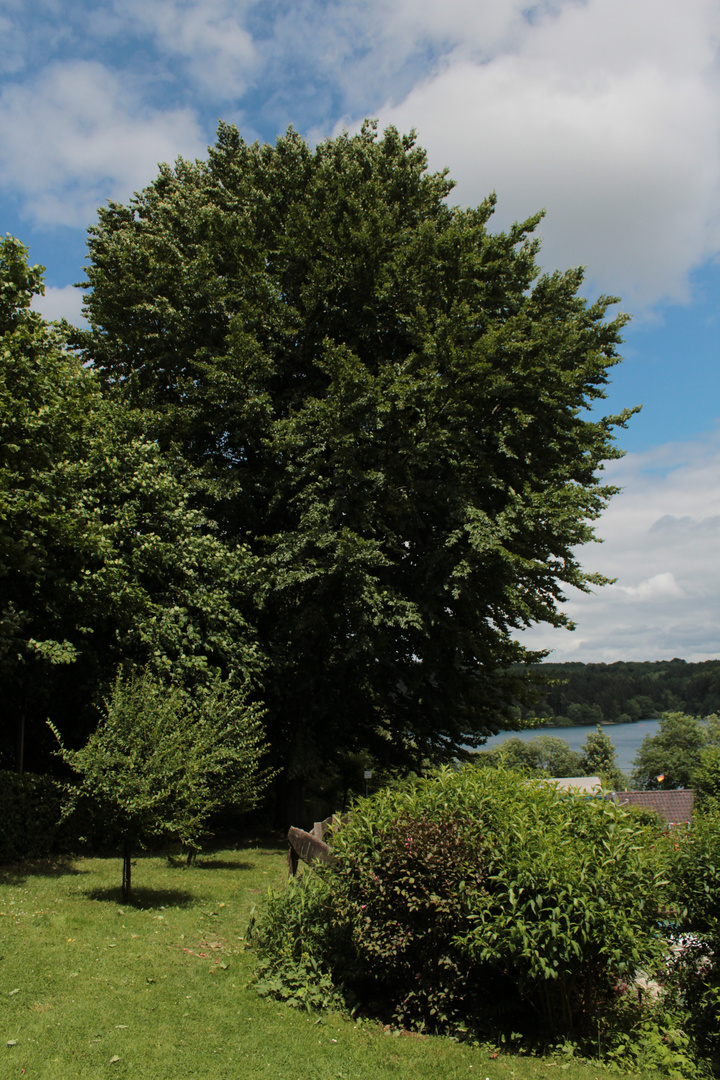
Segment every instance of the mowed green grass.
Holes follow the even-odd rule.
[[[73,1080],[128,1077],[134,1080],[213,1080],[222,1078],[279,1077],[295,1080],[410,1077],[431,1080],[479,1077],[483,1080],[588,1080],[613,1075],[595,1063],[491,1055],[492,1048],[463,1046],[442,1038],[399,1035],[334,1014],[309,1015],[259,997],[248,984],[254,959],[244,940],[252,909],[271,885],[280,887],[287,876],[283,847],[255,841],[234,849],[202,854],[191,868],[158,856],[139,857],[134,868],[134,903],[120,903],[120,859],[78,858],[0,868],[0,1079]]]

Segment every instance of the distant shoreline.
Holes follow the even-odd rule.
[[[506,730],[489,737],[480,747],[474,748],[475,752],[485,752],[509,739],[519,739],[524,742],[536,738],[548,737],[563,739],[573,751],[580,752],[588,736],[599,726],[595,723],[569,726],[550,725],[516,730]],[[657,734],[660,727],[660,721],[658,717],[624,723],[612,722],[598,725],[604,730],[606,726],[612,728],[607,733],[615,748],[619,768],[629,774],[634,766],[634,759],[644,738],[649,735]]]

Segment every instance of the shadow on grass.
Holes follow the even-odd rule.
[[[65,876],[76,876],[90,873],[90,871],[78,868],[74,864],[75,859],[71,856],[56,856],[43,859],[32,860],[0,867],[0,885],[17,885],[32,877],[40,877],[59,878]]]
[[[224,859],[199,856],[195,861],[189,862],[186,855],[176,855],[171,853],[167,855],[168,866],[174,869],[225,869],[243,871],[249,871],[257,868],[255,863],[240,859]]]
[[[158,889],[147,887],[134,887],[130,900],[123,900],[121,886],[113,887],[108,886],[88,890],[83,893],[88,899],[108,902],[119,905],[141,909],[150,909],[174,907],[184,908],[196,904],[203,899],[197,895],[184,890],[174,889]]]
[[[227,859],[205,858],[200,857],[195,864],[195,868],[203,870],[208,869],[226,869],[242,871],[249,871],[257,868],[255,863],[240,859]]]

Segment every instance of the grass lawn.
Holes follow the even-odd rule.
[[[102,1077],[165,1080],[284,1077],[293,1080],[414,1078],[432,1080],[479,1077],[483,1080],[593,1080],[617,1075],[594,1063],[491,1055],[490,1049],[459,1045],[447,1039],[400,1036],[335,1015],[310,1016],[261,998],[247,984],[253,960],[243,941],[251,910],[269,886],[281,884],[286,876],[284,848],[254,840],[235,850],[220,850],[199,857],[196,866],[175,865],[164,857],[139,857],[133,869],[134,903],[120,903],[120,859],[82,858],[0,867],[0,1079],[79,1080]]]

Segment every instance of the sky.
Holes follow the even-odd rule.
[[[38,308],[49,318],[81,319],[82,294],[72,285],[82,278],[86,230],[107,198],[124,201],[157,176],[157,162],[205,156],[219,119],[235,123],[245,139],[271,142],[291,125],[312,143],[359,126],[366,116],[417,134],[433,170],[447,167],[457,183],[450,200],[473,206],[494,190],[499,198],[493,226],[500,229],[543,208],[541,264],[547,271],[585,265],[584,296],[619,295],[618,309],[632,314],[604,410],[643,405],[617,440],[627,456],[606,466],[604,477],[622,488],[596,526],[604,542],[582,548],[582,564],[617,579],[615,584],[566,599],[575,632],[534,627],[522,637],[530,646],[550,649],[553,661],[705,660],[720,654],[720,0],[397,0],[33,0],[0,0],[0,230],[25,242],[31,262],[45,264],[47,291]]]

